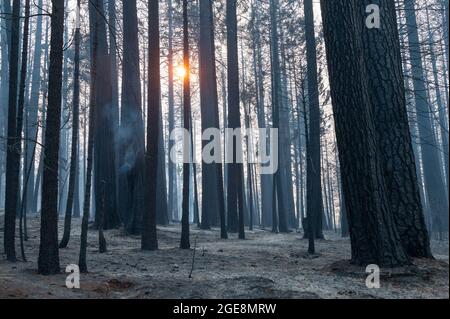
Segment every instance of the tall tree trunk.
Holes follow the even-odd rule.
[[[414,97],[414,93],[412,89],[412,78],[409,73],[409,62],[405,55],[407,51],[405,41],[407,37],[407,33],[406,26],[403,25],[399,27],[404,32],[398,36],[400,36],[400,46],[402,54],[402,64],[404,81],[405,91],[405,98],[407,106],[408,118],[413,151],[415,156],[415,162],[417,179],[420,193],[420,199],[424,213],[428,230],[430,230],[430,214],[424,187],[422,169],[422,161],[420,149],[420,142],[418,138],[417,115],[415,112]]]
[[[290,100],[288,75],[287,65],[285,32],[280,22],[281,19],[278,19],[279,29],[280,57],[281,88],[280,129],[282,143],[280,145],[281,158],[280,167],[283,178],[284,200],[286,204],[286,216],[289,227],[295,228],[295,209],[293,191],[292,160],[292,146],[291,127],[290,120],[291,122],[292,101]]]
[[[255,52],[254,52],[256,64],[255,69],[255,74],[257,74],[257,83],[258,91],[257,98],[258,122],[259,128],[266,129],[265,97],[264,78],[261,41],[261,37],[259,27],[261,21],[259,9],[259,0],[256,0],[253,6],[255,13],[254,41],[255,43],[254,48]],[[260,174],[261,186],[261,211],[262,227],[270,227],[272,224],[272,176],[267,174]]]
[[[69,145],[68,141],[69,133],[68,123],[70,119],[70,115],[68,103],[68,86],[64,85],[62,89],[62,103],[61,122],[59,156],[59,171],[58,186],[59,190],[58,205],[58,214],[62,214],[64,205],[66,202],[66,187],[69,174],[68,175],[69,167]],[[67,50],[64,50],[63,57],[63,74],[62,83],[68,83],[69,74],[68,63],[68,54]],[[65,44],[69,41],[68,24],[68,12],[65,12],[65,20],[63,40]],[[68,7],[68,0],[63,0],[65,3],[65,7]]]
[[[148,79],[148,96],[147,141],[147,147],[145,161],[145,207],[143,219],[142,242],[142,250],[156,250],[158,246],[156,228],[157,186],[158,153],[159,133],[160,99],[161,90],[160,77],[160,46],[159,23],[159,0],[149,0],[149,25],[148,32],[149,40]]]
[[[117,41],[116,29],[117,31],[116,23],[117,19],[116,14],[116,0],[108,0],[108,22],[107,26],[109,35],[109,55],[111,66],[111,73],[112,101],[112,110],[113,128],[118,130],[119,126],[119,94],[118,79],[117,56]]]
[[[9,87],[9,53],[11,45],[11,38],[10,34],[11,30],[11,19],[2,19],[0,23],[1,49],[1,71],[0,94],[0,136],[7,136],[8,93]],[[0,207],[4,207],[4,202],[3,177],[6,167],[6,159],[3,151],[0,155]],[[10,0],[1,0],[1,10],[4,14],[6,16],[11,14],[11,5]],[[7,141],[6,139],[1,141],[0,147],[6,150]]]
[[[122,71],[122,88],[120,132],[118,137],[119,163],[119,202],[120,214],[124,220],[127,233],[136,235],[141,233],[142,218],[144,211],[145,134],[145,130],[142,115],[139,57],[138,24],[136,0],[123,1],[123,31],[124,37]]]
[[[94,144],[94,177],[95,211],[99,211],[103,205],[101,197],[102,187],[105,187],[105,208],[104,229],[106,230],[118,227],[121,222],[119,214],[117,210],[116,175],[116,164],[115,153],[116,155],[115,135],[117,131],[115,127],[115,110],[113,104],[111,66],[108,49],[106,23],[104,19],[104,11],[103,0],[96,0],[89,3],[89,12],[93,20],[99,20],[96,22],[98,35],[97,62],[97,76],[98,76],[96,88],[97,92],[96,97],[96,116]],[[96,217],[96,224],[98,227],[98,221]]]
[[[321,119],[319,101],[318,79],[317,72],[316,39],[315,41],[314,14],[312,0],[305,0],[304,4],[307,57],[308,97],[309,105],[309,135],[307,147],[307,208],[309,240],[309,252],[313,254],[315,249],[313,241],[315,237],[319,238],[323,238],[322,229],[323,202],[322,196],[321,173],[321,152],[320,131]]]
[[[85,123],[89,120],[89,129],[86,154],[87,160],[85,174],[85,186],[82,223],[81,228],[80,249],[78,265],[82,273],[88,273],[87,260],[87,247],[88,225],[90,216],[91,206],[92,176],[94,150],[95,124],[97,93],[97,81],[98,41],[98,23],[97,19],[93,19],[90,23],[92,39],[91,42],[92,46],[90,71],[91,75],[90,82],[89,118],[85,119]]]
[[[359,0],[350,0],[338,3],[322,0],[321,2],[325,41],[337,138],[343,181],[343,186],[352,244],[352,263],[360,265],[375,264],[389,267],[400,266],[410,264],[410,260],[403,248],[390,207],[383,171],[381,156],[378,151],[377,138],[370,108],[367,82],[368,80],[365,70],[358,11],[360,5]]]
[[[63,236],[59,246],[61,248],[66,248],[70,239],[71,223],[76,182],[76,176],[78,173],[78,145],[79,123],[80,88],[80,43],[81,39],[80,22],[80,0],[77,0],[76,15],[75,45],[74,66],[73,93],[72,127],[71,155],[69,183],[65,214],[64,231]]]
[[[169,144],[168,150],[170,151],[174,146],[174,141],[170,137],[175,128],[174,91],[174,75],[173,52],[173,9],[172,0],[168,0],[167,4],[168,8],[168,108]],[[178,194],[176,164],[171,160],[169,155],[168,172],[168,211],[170,221],[178,220]]]
[[[304,181],[303,170],[304,172],[303,156],[302,152],[304,143],[302,137],[302,127],[301,123],[302,119],[302,104],[304,104],[303,98],[300,94],[297,71],[297,69],[295,66],[296,62],[294,61],[293,69],[294,75],[294,86],[296,99],[297,123],[297,128],[298,142],[296,148],[297,153],[296,156],[298,163],[296,163],[296,167],[298,171],[298,176],[296,177],[297,185],[297,196],[298,214],[297,218],[299,219],[298,223],[298,227],[303,226],[303,222],[305,217],[304,192]]]
[[[364,59],[366,63],[367,76],[372,80],[368,82],[368,90],[371,103],[371,112],[374,118],[378,148],[382,161],[389,202],[404,248],[409,255],[415,257],[427,257],[431,256],[429,240],[420,199],[420,193],[417,181],[416,170],[406,106],[405,91],[402,70],[400,47],[395,7],[394,2],[387,0],[380,0],[374,1],[366,0],[359,5],[360,27],[362,31],[362,41],[364,48]],[[378,4],[381,10],[380,15],[383,28],[373,30],[365,27],[366,6],[374,3]],[[370,43],[380,44],[375,46]]]
[[[240,109],[239,78],[238,50],[237,35],[238,30],[237,25],[236,0],[227,0],[226,18],[227,34],[227,52],[228,74],[227,78],[228,82],[228,127],[241,132]],[[245,239],[244,224],[244,203],[243,180],[243,170],[242,163],[238,163],[237,153],[241,151],[241,139],[238,137],[231,137],[234,139],[226,143],[232,147],[227,149],[233,152],[232,157],[232,163],[228,164],[227,206],[228,214],[228,230],[232,232],[239,232],[239,239]]]
[[[219,118],[216,75],[214,33],[212,2],[207,0],[200,0],[200,36],[199,45],[200,57],[199,61],[200,77],[200,95],[201,113],[202,133],[206,130],[212,128],[219,128]],[[208,163],[202,162],[202,212],[201,229],[210,229],[213,214],[219,212],[221,228],[221,238],[227,238],[226,224],[225,219],[225,205],[224,201],[222,165],[218,163]],[[210,143],[209,139],[202,142],[203,147]]]
[[[39,111],[39,102],[41,86],[41,68],[42,46],[42,0],[38,0],[38,7],[36,24],[35,41],[33,63],[33,68],[31,82],[31,90],[29,106],[28,123],[28,136],[35,136],[38,129],[39,123],[38,117]],[[28,194],[27,199],[28,205],[28,212],[36,212],[36,201],[34,201],[35,196],[34,192],[35,176],[35,162],[31,161],[31,157],[27,156],[28,159],[26,167],[31,166],[30,174],[28,184]],[[34,141],[26,141],[26,154],[30,153],[34,148],[37,143]]]
[[[117,49],[118,45],[117,32],[117,25],[116,0],[108,0],[108,21],[107,26],[109,37],[109,57],[111,68],[111,91],[112,93],[111,98],[112,128],[114,132],[120,132],[119,121],[119,88],[117,55],[118,57]],[[117,205],[119,205],[119,195],[120,197],[118,183],[119,153],[119,136],[114,136],[115,165],[116,190]],[[120,212],[118,209],[118,214],[120,217]]]
[[[9,89],[7,143],[6,168],[5,201],[4,243],[5,252],[9,261],[16,261],[15,244],[15,233],[17,208],[19,192],[20,147],[21,142],[20,138],[17,134],[18,127],[17,122],[18,73],[19,55],[19,35],[20,21],[19,17],[20,13],[20,0],[14,0],[12,10],[11,37],[11,44],[9,54]]]
[[[251,150],[253,149],[252,142],[252,136],[246,135],[247,162],[247,176],[248,198],[249,230],[252,231],[254,226],[254,204],[253,183],[254,183],[253,178],[253,164]],[[250,112],[251,108],[249,104],[244,106],[245,118],[246,128],[247,130],[251,129],[251,116]]]
[[[281,116],[280,118],[282,104],[281,93],[281,77],[279,49],[278,22],[278,0],[270,0],[270,7],[271,38],[272,78],[272,91],[273,119],[273,129],[283,130],[280,124],[287,125],[289,123],[281,123]],[[284,167],[279,167],[279,168],[273,177],[274,190],[273,204],[274,210],[273,214],[278,217],[278,222],[273,219],[273,230],[283,232],[289,232],[286,207],[287,201],[285,196],[287,193],[285,182],[286,178],[284,173],[285,169]],[[280,132],[278,136],[278,143],[280,150],[278,156],[278,163],[282,166],[282,163],[280,154],[286,145],[283,144],[282,139],[283,134]]]
[[[183,116],[184,128],[186,132],[190,132],[190,126],[191,101],[190,82],[190,60],[189,56],[190,52],[189,43],[189,32],[188,9],[188,0],[183,0],[183,66],[185,69],[185,75],[183,81]],[[183,147],[183,188],[182,211],[182,229],[180,247],[182,249],[190,249],[189,232],[189,209],[190,179],[190,164],[189,162],[191,149],[190,144],[190,138],[184,134]]]
[[[21,71],[20,75],[19,90],[17,113],[17,135],[18,141],[17,150],[19,154],[19,177],[20,175],[20,156],[22,152],[22,140],[23,122],[25,110],[25,100],[27,81],[28,55],[29,31],[30,4],[30,0],[26,0],[25,5],[25,9],[24,28],[23,30]],[[19,194],[20,210],[18,211],[20,219],[19,223],[21,251],[23,260],[26,261],[23,242],[24,241],[23,230],[24,210],[26,210],[26,185],[27,158],[25,155],[24,160],[24,164],[22,176],[23,176],[23,190],[21,200]],[[26,132],[23,138],[27,137]],[[18,191],[20,192],[20,186]]]
[[[59,260],[58,237],[58,201],[58,169],[61,115],[62,76],[64,19],[65,5],[63,1],[57,0],[52,0],[52,4],[50,54],[49,79],[49,93],[48,100],[45,139],[43,182],[42,198],[41,231],[41,238],[38,263],[38,270],[40,274],[46,275],[59,273],[60,269]]]

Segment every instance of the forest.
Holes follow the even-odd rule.
[[[0,0],[0,243],[0,299],[386,299],[449,299],[449,0],[19,0]]]

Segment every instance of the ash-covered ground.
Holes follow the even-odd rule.
[[[173,298],[177,299],[216,298],[236,298],[240,299],[257,298],[403,298],[449,298],[449,252],[448,241],[443,242],[433,241],[433,250],[436,260],[414,260],[414,266],[400,269],[382,269],[380,289],[368,289],[365,284],[367,276],[365,268],[349,265],[350,245],[348,239],[341,239],[336,233],[326,232],[326,239],[316,242],[317,256],[311,258],[306,254],[308,241],[302,239],[302,233],[274,234],[265,230],[247,231],[247,240],[238,240],[236,234],[230,234],[230,240],[219,239],[219,230],[203,231],[191,226],[191,250],[179,250],[180,225],[158,227],[159,251],[143,253],[140,249],[140,238],[126,236],[119,230],[106,231],[108,253],[98,254],[98,233],[94,230],[89,231],[88,260],[89,274],[81,274],[81,290],[68,290],[65,284],[67,275],[64,271],[67,265],[76,264],[78,260],[80,232],[80,220],[74,219],[71,240],[67,249],[60,250],[61,274],[54,276],[42,276],[37,274],[37,259],[39,248],[39,217],[28,218],[29,238],[25,245],[28,262],[8,263],[4,254],[0,254],[0,298]],[[4,215],[0,213],[0,230],[2,235]],[[3,236],[0,236],[0,244],[3,249]],[[63,220],[59,223],[61,236]],[[20,257],[19,245],[16,251]],[[193,265],[192,278],[189,278]]]

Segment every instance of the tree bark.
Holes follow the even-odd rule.
[[[89,119],[88,118],[89,124],[88,143],[85,155],[87,159],[85,174],[85,189],[84,196],[83,213],[81,229],[80,246],[79,260],[78,263],[81,273],[87,273],[88,269],[86,257],[87,253],[87,243],[88,229],[91,207],[92,176],[93,164],[95,130],[94,128],[95,124],[97,93],[97,72],[98,50],[98,34],[96,31],[98,28],[98,24],[97,19],[93,19],[93,21],[90,21],[92,38],[91,41],[92,48],[91,59],[92,59],[90,73],[91,73],[90,84]]]
[[[157,185],[158,152],[159,134],[160,95],[161,94],[160,75],[160,46],[159,23],[159,0],[149,0],[149,27],[148,32],[149,40],[148,79],[148,91],[147,134],[147,147],[145,161],[145,207],[143,219],[142,244],[142,250],[156,250],[158,246],[156,229]]]
[[[255,68],[256,79],[258,91],[257,98],[258,122],[259,128],[266,128],[265,96],[264,79],[263,62],[262,55],[261,38],[259,26],[261,22],[261,20],[258,3],[260,4],[259,0],[256,0],[254,6],[255,21],[254,32],[254,51],[256,65]],[[273,184],[271,175],[265,174],[260,174],[261,186],[261,219],[263,227],[270,227],[272,224],[272,186]]]
[[[116,153],[115,136],[117,131],[115,125],[115,110],[113,104],[112,88],[111,63],[108,50],[107,34],[106,23],[104,19],[104,8],[102,0],[96,0],[89,3],[89,10],[91,19],[96,21],[98,35],[97,62],[97,83],[96,106],[94,147],[94,177],[95,211],[99,211],[102,207],[101,190],[105,186],[105,208],[104,229],[107,230],[119,227],[121,223],[120,215],[117,210],[116,175]],[[95,224],[98,226],[97,214]]]
[[[183,66],[185,69],[185,75],[183,81],[183,116],[184,128],[186,132],[190,132],[191,129],[190,124],[191,102],[190,79],[190,60],[189,56],[190,52],[189,41],[188,0],[183,0]],[[192,157],[190,155],[191,149],[189,136],[184,135],[183,146],[183,155],[184,159],[183,163],[183,188],[182,211],[182,229],[180,247],[182,249],[190,249],[189,232],[189,206],[190,201],[189,197],[190,193],[190,164],[188,160]]]
[[[309,136],[306,153],[307,161],[307,208],[309,239],[309,253],[315,253],[314,238],[323,238],[322,229],[323,200],[322,195],[321,172],[321,150],[320,133],[321,117],[320,113],[317,68],[316,46],[314,22],[314,16],[312,0],[305,0],[304,4],[307,59],[308,92],[309,110]]]
[[[226,3],[227,49],[228,77],[227,75],[228,85],[228,128],[241,131],[240,108],[239,79],[238,45],[237,40],[237,34],[238,30],[237,25],[236,0],[228,0]],[[226,142],[233,147],[229,150],[233,152],[233,162],[228,165],[227,205],[228,215],[228,230],[231,232],[239,232],[239,239],[245,239],[244,224],[244,212],[243,173],[242,163],[238,163],[237,153],[242,146],[241,143],[242,141],[233,136],[233,141]]]
[[[384,178],[381,156],[378,151],[377,138],[370,108],[368,90],[368,79],[365,69],[358,12],[359,0],[350,0],[338,3],[325,0],[321,0],[321,6],[332,99],[339,153],[342,172],[344,192],[352,246],[352,263],[360,265],[375,264],[388,267],[401,266],[410,264],[410,260],[403,248],[395,223],[389,203],[386,184]]]
[[[431,257],[429,238],[424,218],[417,179],[415,162],[406,107],[405,90],[402,69],[400,47],[395,6],[392,0],[379,0],[375,1],[365,0],[359,6],[360,26],[362,33],[362,41],[364,48],[364,57],[368,78],[368,90],[371,103],[371,112],[374,118],[378,147],[378,151],[381,155],[389,203],[405,250],[411,257]],[[369,29],[364,25],[366,5],[375,4],[379,5],[382,28],[378,29]]]
[[[212,3],[207,0],[200,0],[200,37],[199,44],[200,94],[202,133],[206,130],[212,128],[219,128],[219,118],[216,75],[215,54],[214,33]],[[221,228],[221,238],[227,238],[225,219],[225,206],[224,199],[222,165],[218,163],[208,163],[202,162],[202,204],[201,229],[211,229],[212,215],[219,212]],[[210,141],[206,140],[201,143],[204,148]]]
[[[7,136],[8,91],[9,89],[9,55],[11,40],[10,34],[11,28],[11,19],[2,19],[0,23],[0,32],[1,40],[0,44],[1,48],[1,65],[0,100],[0,136]],[[3,177],[6,167],[6,159],[5,154],[1,154],[0,159],[0,207],[4,207],[4,197],[5,193],[3,187],[5,186],[3,182]],[[9,0],[1,0],[1,10],[6,16],[11,14],[11,4]],[[1,147],[6,150],[7,140],[5,139],[0,142]]]
[[[144,187],[145,155],[145,130],[142,115],[139,57],[138,24],[136,0],[123,1],[123,41],[122,84],[121,114],[120,129],[118,139],[119,145],[118,147],[120,160],[119,165],[119,200],[120,214],[124,220],[126,232],[130,234],[136,235],[141,233],[142,222],[142,218],[144,211]]]
[[[60,272],[58,238],[58,169],[61,114],[62,76],[64,19],[65,5],[63,1],[57,0],[52,0],[52,4],[50,54],[49,79],[49,89],[46,124],[45,140],[43,180],[42,199],[41,228],[40,235],[41,239],[39,252],[38,267],[39,273],[45,275],[56,274]]]
[[[17,122],[18,73],[19,55],[19,33],[20,23],[19,19],[20,11],[20,0],[14,0],[12,8],[11,37],[11,44],[9,54],[9,89],[7,143],[6,165],[5,204],[4,241],[4,246],[5,252],[9,261],[16,261],[15,244],[15,235],[16,219],[19,189],[20,150],[19,146],[21,143],[20,138],[17,134],[18,127]]]

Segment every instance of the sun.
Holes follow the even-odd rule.
[[[176,74],[178,77],[183,79],[186,75],[187,72],[185,67],[182,65],[178,66],[175,69]]]

